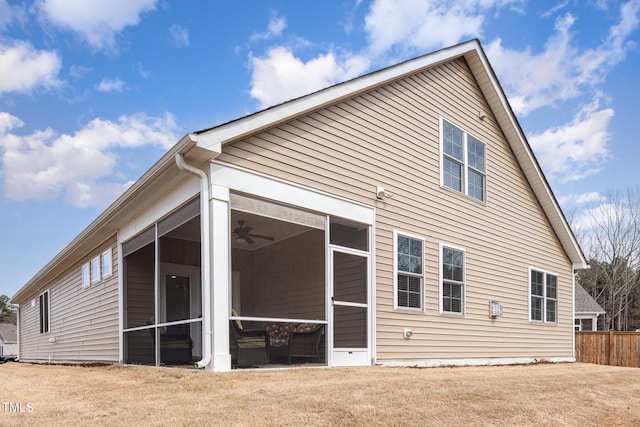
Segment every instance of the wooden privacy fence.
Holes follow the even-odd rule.
[[[575,332],[575,339],[576,361],[579,362],[628,367],[640,367],[640,332],[611,332]]]

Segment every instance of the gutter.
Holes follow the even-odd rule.
[[[210,216],[209,199],[210,189],[209,177],[205,172],[186,163],[184,155],[178,152],[175,156],[176,165],[180,170],[189,172],[200,177],[201,181],[201,223],[203,240],[202,243],[202,256],[203,260],[202,271],[203,297],[204,345],[205,353],[203,359],[195,363],[195,368],[203,368],[210,364],[212,356],[211,352],[212,344],[211,315],[211,291],[210,280],[211,276],[210,237]]]

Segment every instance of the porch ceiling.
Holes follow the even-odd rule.
[[[231,247],[237,249],[248,250],[253,251],[279,242],[311,230],[311,228],[285,221],[270,218],[236,210],[231,210]],[[244,221],[246,226],[253,227],[251,234],[273,237],[273,241],[265,239],[253,238],[255,243],[251,244],[242,241],[236,240],[233,234],[233,230],[239,226],[237,221]]]

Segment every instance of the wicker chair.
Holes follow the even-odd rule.
[[[232,319],[230,322],[231,327],[230,340],[230,347],[232,358],[232,365],[238,367],[252,367],[256,365],[267,364],[269,360],[269,337],[267,332],[263,330],[248,330],[241,327],[241,322]]]
[[[287,364],[291,364],[293,358],[316,359],[321,362],[320,347],[321,340],[324,329],[324,324],[288,324],[286,325],[272,325],[266,328],[270,336],[270,360],[283,359]]]

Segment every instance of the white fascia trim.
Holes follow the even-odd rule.
[[[579,312],[574,315],[575,320],[576,319],[584,319],[597,318],[599,315],[606,314],[605,312]]]
[[[250,171],[241,169],[217,162],[211,162],[211,181],[213,185],[218,186],[245,193],[300,207],[325,214],[333,215],[365,224],[374,225],[375,213],[374,208],[332,195],[321,192]]]
[[[198,134],[197,137],[199,146],[214,151],[227,142],[234,140],[305,113],[339,101],[388,82],[417,72],[425,68],[434,66],[440,63],[458,57],[475,50],[481,56],[479,43],[476,39],[467,42],[410,60],[399,64],[325,89],[300,98],[289,101],[235,121],[228,123]]]
[[[520,357],[518,358],[478,358],[456,359],[422,359],[400,360],[378,360],[378,365],[389,367],[412,367],[429,368],[440,367],[463,366],[486,366],[509,365],[535,364],[540,363],[573,363],[577,360],[573,357],[558,357],[544,358]]]

